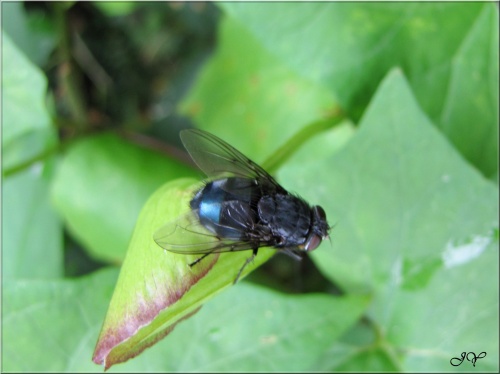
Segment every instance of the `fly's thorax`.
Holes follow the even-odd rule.
[[[281,248],[298,247],[304,244],[308,234],[311,229],[311,218],[310,207],[302,199],[290,194],[276,193],[278,194],[263,196],[259,201],[257,207],[260,220],[263,224],[268,225],[276,239],[277,246]]]

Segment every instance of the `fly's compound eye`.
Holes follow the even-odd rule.
[[[307,239],[304,247],[305,251],[311,251],[317,248],[321,243],[322,242],[322,238],[318,235],[314,233],[312,233]]]
[[[313,209],[315,216],[319,218],[321,220],[326,221],[326,214],[323,208],[319,206],[314,206]]]

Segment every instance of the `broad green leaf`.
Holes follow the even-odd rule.
[[[93,257],[106,261],[120,263],[124,257],[138,214],[150,194],[163,183],[174,177],[193,176],[197,174],[194,170],[188,168],[155,152],[132,144],[112,134],[105,134],[82,140],[72,146],[64,157],[54,181],[52,197],[57,210],[65,220],[71,233],[82,243]]]
[[[493,4],[478,3],[442,4],[420,3],[373,3],[369,4],[351,3],[231,3],[221,4],[227,14],[243,26],[253,35],[255,42],[274,56],[276,60],[288,66],[299,76],[330,90],[350,117],[357,121],[363,113],[379,83],[390,68],[401,66],[425,111],[452,141],[462,154],[488,177],[494,176],[498,168],[498,144],[492,140],[498,132],[498,67],[498,7]],[[231,81],[231,85],[243,85],[244,81],[222,71],[217,77],[218,82]],[[224,83],[216,90],[224,93]],[[232,38],[237,40],[241,36],[236,34]]]
[[[449,360],[460,355],[462,351],[498,352],[498,189],[470,166],[435,128],[419,107],[400,71],[394,71],[383,81],[356,133],[341,151],[334,153],[328,151],[332,136],[319,136],[300,150],[278,176],[283,184],[304,192],[304,196],[325,208],[330,223],[335,225],[331,232],[332,250],[326,243],[311,255],[323,273],[349,293],[371,291],[376,295],[368,317],[381,333],[377,356],[388,346],[399,353],[397,363],[406,371],[450,370]],[[322,368],[328,370],[361,369],[359,354],[349,363],[345,362]],[[493,354],[479,362],[485,370],[498,370],[498,355]],[[367,356],[362,359],[369,363],[372,358]],[[387,355],[388,362],[394,361]]]
[[[78,372],[95,370],[95,366],[90,359],[95,337],[98,333],[107,301],[111,295],[117,274],[115,269],[102,271],[76,280],[12,280],[3,283],[2,296],[3,305],[2,316],[2,370],[8,372]]]
[[[4,280],[14,278],[46,278],[57,277],[62,274],[62,232],[59,220],[49,203],[47,195],[53,171],[53,160],[35,163],[31,168],[3,178],[2,209],[3,222],[2,247],[3,251],[2,272]],[[50,145],[55,143],[56,136],[50,125],[49,115],[43,101],[47,82],[41,72],[27,60],[25,56],[19,52],[7,35],[3,33],[3,63],[2,86],[3,90],[2,121],[2,170],[20,163],[44,150]]]
[[[2,163],[3,171],[41,153],[56,143],[56,135],[51,123],[44,101],[47,83],[45,78],[42,74],[14,45],[7,34],[3,33],[2,38],[3,71],[2,78],[3,97],[2,108]]]
[[[49,201],[49,192],[50,184],[53,173],[53,162],[43,163],[39,162],[27,170],[23,171],[4,179],[2,191],[2,211],[3,215],[2,234],[2,272],[3,280],[14,278],[55,278],[63,275],[63,262],[62,229],[60,221]]]
[[[499,74],[499,33],[498,9],[488,6],[483,9],[452,60],[452,68],[447,99],[442,111],[439,121],[443,130],[466,158],[476,165],[489,176],[494,176],[498,171],[498,140],[499,92],[498,88]]]
[[[226,17],[221,24],[219,34],[219,48],[205,68],[196,84],[183,104],[183,111],[193,117],[198,126],[226,139],[232,145],[255,161],[260,162],[274,150],[282,145],[305,125],[318,119],[330,117],[337,109],[335,98],[326,90],[300,77],[275,58],[261,46],[259,42],[232,19]]]

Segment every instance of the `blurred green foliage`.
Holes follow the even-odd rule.
[[[180,295],[170,307],[147,320],[143,330],[127,332],[127,344],[116,340],[99,351],[100,363],[112,365],[138,354],[176,327],[166,338],[127,363],[112,367],[109,371],[425,371],[472,370],[470,361],[453,368],[449,360],[465,351],[488,354],[475,363],[478,370],[499,371],[498,353],[498,7],[489,3],[292,3],[255,3],[14,2],[2,4],[2,213],[3,371],[103,371],[92,360],[97,340],[109,342],[108,327],[131,326],[129,319],[141,318],[171,291]],[[150,238],[155,226],[185,210],[184,196],[203,175],[192,167],[178,140],[179,129],[194,126],[213,132],[259,163],[270,165],[284,187],[325,208],[332,230],[331,239],[300,264],[278,255],[263,264],[274,252],[260,252],[247,279],[227,290],[232,274],[247,254],[223,255],[206,277],[184,294],[174,281],[184,270],[184,257],[163,257]]]

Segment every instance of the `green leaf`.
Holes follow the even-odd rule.
[[[333,93],[344,110],[355,120],[361,117],[380,81],[391,68],[401,66],[425,111],[452,141],[462,154],[488,177],[494,176],[498,168],[497,152],[498,116],[498,8],[495,4],[473,3],[420,4],[374,3],[369,4],[349,3],[231,3],[221,5],[227,14],[242,25],[253,35],[255,42],[274,56],[276,60],[290,67],[297,75],[328,89]],[[245,83],[234,76],[221,72],[217,77],[219,83],[231,79],[231,86]],[[225,90],[223,84],[216,92]],[[232,37],[238,39],[240,34]]]
[[[338,153],[329,152],[331,136],[319,136],[300,150],[278,175],[282,184],[299,191],[312,203],[318,203],[325,208],[330,223],[335,225],[331,233],[333,249],[326,243],[311,255],[323,273],[349,293],[370,291],[376,294],[369,316],[381,335],[375,347],[378,352],[388,352],[387,346],[399,354],[395,365],[409,371],[450,370],[450,358],[459,356],[462,351],[487,352],[489,357],[478,362],[484,370],[498,371],[498,357],[489,353],[498,351],[498,214],[498,189],[468,164],[435,128],[419,107],[400,71],[392,71],[382,83],[360,124],[359,130]],[[352,361],[328,367],[323,370],[343,370],[347,368],[361,368]],[[358,342],[357,350],[369,347]],[[371,358],[367,356],[362,359],[370,363]],[[395,361],[386,353],[389,362]]]
[[[2,163],[3,169],[11,167],[39,154],[56,144],[56,133],[51,126],[51,122],[44,101],[47,83],[45,78],[42,74],[14,45],[5,33],[2,40],[3,64],[2,86],[3,90],[2,126],[2,140],[3,156]]]
[[[103,327],[94,356],[94,362],[103,364],[107,367],[133,357],[168,333],[178,321],[191,315],[207,300],[226,287],[232,284],[239,270],[245,261],[251,254],[243,252],[209,256],[191,269],[188,265],[200,256],[176,254],[161,249],[153,240],[154,232],[187,211],[194,189],[200,185],[192,180],[181,179],[167,184],[155,192],[145,205],[138,220]],[[243,276],[269,258],[275,251],[262,249],[253,263],[246,267]]]
[[[4,178],[2,195],[3,231],[3,251],[2,272],[4,280],[14,278],[49,278],[62,276],[62,232],[59,220],[49,203],[47,195],[53,171],[53,160],[33,164],[31,168]],[[4,59],[2,81],[3,95],[2,118],[2,170],[20,163],[32,156],[38,154],[56,142],[56,135],[51,126],[48,113],[43,100],[47,83],[45,78],[39,70],[29,62],[25,56],[18,51],[8,36],[4,34],[2,47]]]
[[[262,162],[271,151],[285,144],[293,135],[307,124],[323,118],[327,118],[336,113],[337,106],[334,97],[326,90],[297,75],[269,53],[239,24],[230,18],[225,18],[221,24],[219,34],[220,44],[216,53],[205,67],[203,72],[183,104],[183,111],[192,117],[199,127],[223,137],[226,141],[257,162]]]
[[[2,332],[2,369],[8,372],[30,372],[37,371],[58,372],[62,371],[75,372],[96,370],[90,359],[95,337],[98,332],[107,301],[111,295],[113,286],[118,272],[113,269],[99,272],[76,280],[21,280],[4,282],[2,292],[3,303],[2,318],[3,327]]]
[[[53,162],[44,164],[40,163],[35,164],[29,169],[4,179],[2,195],[3,199],[2,213],[4,218],[2,247],[3,251],[2,271],[3,279],[18,278],[51,278],[63,276],[63,268],[62,226],[59,219],[50,203],[49,196],[49,190],[53,172]]]
[[[485,175],[493,177],[498,171],[498,139],[499,93],[498,89],[499,73],[499,59],[498,8],[487,6],[476,19],[468,34],[452,60],[452,65],[449,93],[439,121],[442,125],[442,129],[466,158],[483,171]]]
[[[54,181],[52,196],[55,206],[68,225],[70,232],[82,243],[92,256],[101,260],[119,263],[123,259],[139,212],[149,195],[164,182],[175,177],[194,176],[196,172],[177,162],[166,158],[153,151],[131,144],[112,134],[105,134],[82,140],[71,146],[63,159]]]

